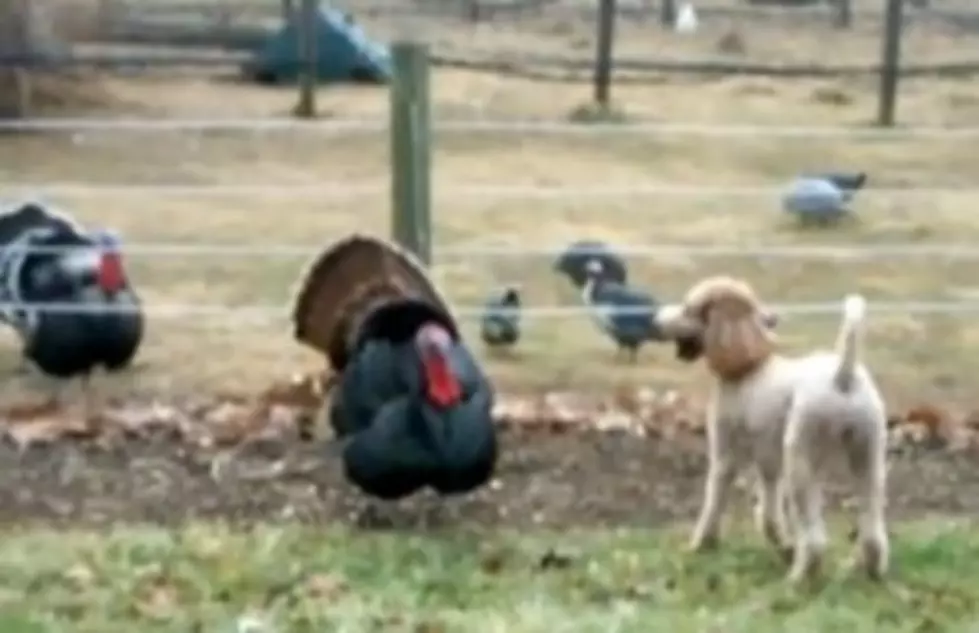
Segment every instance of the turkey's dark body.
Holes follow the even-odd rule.
[[[99,367],[112,371],[123,369],[130,364],[138,348],[142,333],[142,318],[133,318],[128,315],[72,313],[55,313],[39,311],[36,327],[24,350],[24,355],[46,374],[59,378],[70,378],[87,374]]]
[[[331,404],[330,422],[338,436],[350,438],[344,450],[344,463],[347,477],[367,494],[384,499],[398,499],[427,486],[442,494],[457,494],[470,491],[486,483],[493,474],[498,451],[495,429],[491,418],[493,398],[492,388],[464,344],[456,340],[448,355],[452,372],[462,388],[462,400],[449,408],[440,408],[425,400],[420,355],[409,338],[422,322],[410,306],[401,311],[395,309],[366,328],[369,337],[361,345],[344,370],[341,382]]]

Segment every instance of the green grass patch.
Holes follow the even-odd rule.
[[[683,552],[684,533],[629,530],[518,535],[459,532],[430,535],[387,533],[351,533],[343,530],[272,526],[241,530],[212,525],[196,525],[173,531],[154,528],[120,528],[103,533],[34,531],[6,534],[0,543],[0,631],[117,633],[218,631],[285,632],[368,631],[555,633],[649,632],[658,629],[672,633],[712,631],[761,633],[791,631],[976,631],[979,627],[979,533],[964,524],[933,522],[895,526],[893,577],[881,586],[834,567],[820,586],[792,589],[782,582],[784,569],[753,534],[733,534],[719,553],[694,557]]]

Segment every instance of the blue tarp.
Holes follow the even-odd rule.
[[[351,17],[335,9],[324,7],[318,11],[314,33],[316,38],[317,68],[319,79],[324,82],[387,82],[391,74],[389,49],[385,46],[370,39]],[[298,22],[298,17],[271,36],[246,69],[247,73],[255,79],[266,82],[292,82],[298,78],[302,66]]]

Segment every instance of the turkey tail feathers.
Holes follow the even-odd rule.
[[[368,317],[379,307],[400,301],[426,304],[454,326],[454,321],[447,303],[430,278],[423,265],[409,252],[382,238],[363,234],[354,234],[331,245],[314,258],[298,281],[292,310],[293,334],[296,340],[326,355],[335,371],[342,371]]]
[[[54,230],[72,233],[80,235],[84,232],[81,226],[69,216],[42,203],[29,200],[7,205],[0,210],[0,249],[24,238],[25,234],[31,231],[42,230]]]

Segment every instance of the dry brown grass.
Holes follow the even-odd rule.
[[[435,188],[459,184],[554,185],[632,185],[655,182],[701,185],[778,185],[800,170],[832,167],[866,169],[877,187],[976,185],[973,143],[962,140],[885,140],[597,136],[581,138],[451,134],[439,139],[435,151]],[[586,236],[625,245],[650,243],[969,242],[979,237],[979,226],[967,196],[887,198],[867,193],[857,203],[864,221],[829,233],[799,232],[783,220],[777,199],[701,199],[682,197],[499,199],[437,196],[437,244],[444,246],[499,239],[513,246],[556,246]],[[0,145],[0,178],[12,183],[56,181],[131,183],[340,183],[388,178],[386,136],[326,137],[287,134],[221,135],[94,133],[67,137],[4,138]],[[383,192],[354,199],[233,197],[61,196],[53,198],[88,222],[119,226],[132,241],[325,244],[351,230],[386,231],[388,196]],[[669,299],[702,275],[722,270],[748,276],[764,296],[777,301],[829,300],[856,288],[874,299],[960,298],[973,290],[974,263],[903,259],[845,262],[662,257],[630,260],[636,282]],[[225,388],[248,389],[320,362],[289,340],[286,323],[245,324],[232,313],[226,318],[154,319],[142,356],[147,368],[126,380],[141,391],[164,392]],[[653,85],[616,88],[617,99],[634,118],[679,121],[803,124],[862,124],[874,112],[874,85],[866,81],[673,80]],[[637,369],[615,366],[612,347],[583,317],[529,323],[518,361],[489,361],[493,373],[507,386],[650,384],[700,390],[705,383],[702,371],[678,365],[667,348],[647,349]],[[868,355],[893,400],[902,403],[937,397],[968,407],[979,329],[969,316],[922,317],[873,316]],[[284,304],[304,260],[271,257],[151,258],[132,256],[132,270],[149,303]],[[191,117],[285,115],[295,100],[291,91],[270,91],[186,76],[104,80],[101,87],[130,114]],[[550,85],[461,72],[437,72],[434,81],[435,116],[538,116],[562,119],[589,95],[586,86]],[[532,305],[573,304],[570,289],[550,271],[551,258],[529,257],[518,260],[442,260],[437,275],[457,304],[474,306],[493,285],[519,278]],[[979,101],[970,83],[921,79],[902,85],[901,119],[918,125],[975,123]],[[384,117],[387,95],[378,89],[333,88],[320,92],[322,110],[330,116]],[[781,330],[784,346],[795,351],[831,342],[836,325],[834,317],[788,319]],[[0,358],[0,370],[15,366],[14,341]]]

